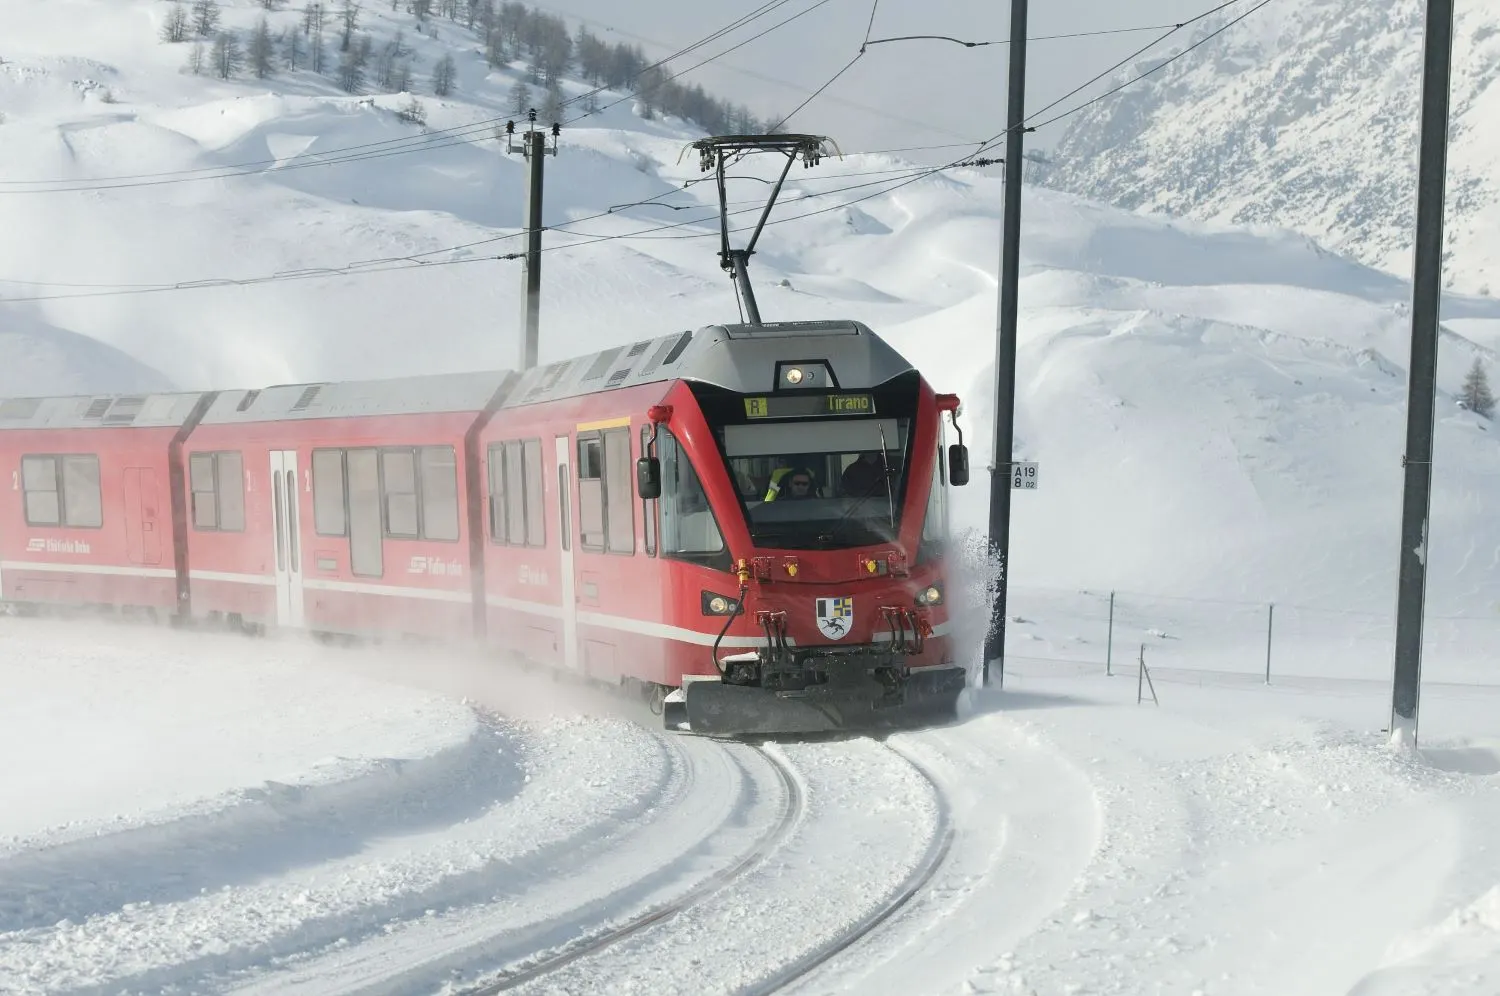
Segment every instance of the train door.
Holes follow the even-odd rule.
[[[564,664],[571,669],[579,668],[581,663],[578,645],[577,617],[578,613],[577,590],[572,541],[570,496],[571,488],[570,458],[572,437],[564,435],[555,438],[557,492],[558,496],[559,528],[558,532],[561,554],[560,577]]]
[[[159,565],[161,561],[161,537],[159,519],[159,502],[155,470],[148,468],[126,468],[124,481],[125,487],[124,495],[126,524],[127,555],[130,562],[139,565]]]
[[[303,576],[301,569],[299,495],[296,451],[274,449],[270,454],[274,539],[274,559],[277,596],[277,621],[279,626],[300,627],[304,621]]]

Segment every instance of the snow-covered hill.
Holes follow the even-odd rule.
[[[1126,207],[1239,223],[1265,223],[1292,228],[1373,265],[1404,276],[1410,272],[1421,82],[1423,3],[1418,0],[1272,0],[1268,5],[1143,81],[1075,116],[1055,148],[1055,165],[1035,174],[1049,185]],[[1480,2],[1456,6],[1449,164],[1446,280],[1451,287],[1473,293],[1500,293],[1500,144],[1492,123],[1500,117],[1500,5]],[[1248,0],[1205,22],[1180,50],[1244,11]],[[1136,76],[1156,63],[1148,61],[1121,70],[1122,79]]]
[[[486,122],[461,141],[399,120],[407,95],[351,96],[307,70],[223,81],[183,71],[183,49],[157,40],[168,5],[145,0],[67,0],[23,7],[7,22],[0,231],[0,275],[6,296],[26,297],[45,321],[125,352],[187,388],[509,366],[517,354],[519,264],[487,258],[516,250],[524,165],[488,136],[524,66],[490,70],[472,35],[447,21],[420,35],[410,14],[372,6],[362,16],[376,46],[401,28],[425,67],[452,51],[459,85],[447,99],[422,94],[429,130]],[[1057,192],[1027,190],[1017,457],[1042,462],[1042,490],[1016,499],[1013,582],[1303,602],[1387,612],[1393,598],[1405,396],[1405,283],[1286,233],[1145,218]],[[751,267],[766,319],[856,317],[887,333],[940,388],[964,395],[976,482],[958,495],[959,525],[982,524],[989,448],[1000,182],[962,169],[913,182],[891,156],[854,156],[795,171]],[[699,134],[677,119],[643,119],[627,95],[603,93],[603,112],[568,124],[547,170],[542,361],[737,316],[732,289],[718,265],[713,191],[683,147]],[[1454,406],[1464,371],[1500,337],[1500,302],[1454,295],[1447,304],[1430,586],[1433,606],[1488,614],[1500,532],[1486,506],[1500,473],[1500,441],[1489,423]],[[180,287],[197,281],[250,280],[394,257],[427,261],[242,286]],[[736,180],[729,196],[757,214],[767,187]],[[225,23],[247,28],[263,11],[250,3],[225,8]],[[357,147],[357,159],[320,166],[314,157]],[[751,160],[735,172],[770,177],[775,163]],[[270,15],[290,27],[295,10]]]

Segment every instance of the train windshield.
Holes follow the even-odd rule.
[[[724,425],[719,430],[721,445],[745,511],[752,539],[757,546],[784,549],[839,549],[894,541],[898,533],[908,460],[910,418],[879,417],[784,421]]]

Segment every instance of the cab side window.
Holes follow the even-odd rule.
[[[659,549],[662,556],[689,561],[718,569],[729,570],[730,558],[719,526],[697,473],[686,453],[669,430],[662,426],[658,434],[657,453],[662,469],[662,492],[659,502]]]

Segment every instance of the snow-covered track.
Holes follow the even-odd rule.
[[[389,923],[383,931],[368,932],[356,943],[320,945],[278,960],[272,971],[255,970],[230,990],[241,996],[403,996],[410,993],[500,991],[546,975],[651,925],[707,893],[734,868],[761,862],[798,821],[803,793],[782,767],[749,746],[639,732],[642,738],[664,753],[674,773],[666,785],[634,788],[646,803],[638,818],[566,854],[519,862],[508,874],[524,879],[523,887],[497,887],[492,895]]]
[[[728,888],[771,855],[791,833],[803,816],[804,796],[800,780],[785,760],[776,753],[757,748],[750,748],[767,761],[778,777],[785,798],[778,819],[737,862],[708,877],[691,889],[667,902],[633,917],[619,925],[584,937],[532,964],[513,970],[474,986],[449,990],[456,996],[488,996],[507,991],[556,971],[620,942],[655,924],[665,921],[707,898]]]
[[[519,731],[508,750],[525,769],[524,784],[513,789],[503,777],[485,786],[491,805],[480,816],[460,816],[457,822],[378,834],[350,852],[266,870],[248,881],[203,888],[194,895],[161,902],[132,902],[73,921],[0,933],[0,992],[66,992],[80,996],[123,992],[224,990],[238,983],[265,983],[272,991],[297,990],[299,970],[327,955],[380,946],[440,916],[498,907],[530,910],[533,895],[560,877],[582,892],[578,876],[557,876],[557,868],[591,868],[590,859],[621,849],[642,863],[655,855],[634,841],[643,835],[673,856],[682,838],[673,835],[682,809],[710,808],[701,823],[716,827],[734,806],[734,789],[723,789],[713,801],[694,788],[705,783],[666,741],[629,724],[556,722]],[[330,975],[309,974],[310,992],[331,992],[348,986],[348,966]],[[377,965],[378,975],[390,975],[391,960]]]
[[[740,996],[766,996],[796,982],[871,935],[885,922],[900,911],[929,884],[947,859],[955,835],[954,820],[938,781],[924,765],[900,747],[887,743],[885,747],[910,764],[931,789],[937,809],[936,827],[925,854],[895,891],[886,904],[870,911],[843,934],[809,952],[761,982],[741,991]]]

